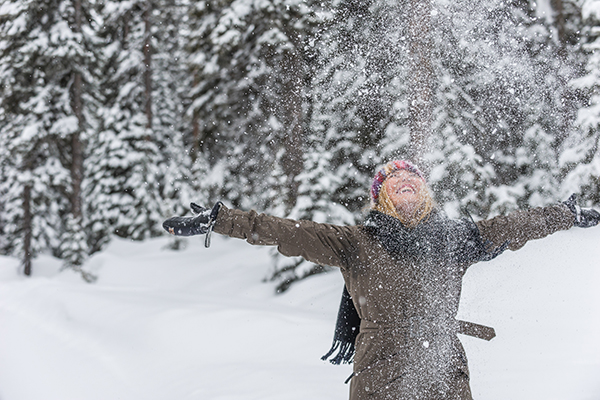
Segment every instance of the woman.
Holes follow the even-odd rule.
[[[594,226],[600,221],[600,214],[593,210],[580,210],[573,195],[566,203],[517,212],[475,223],[468,219],[450,220],[436,208],[422,172],[410,162],[397,160],[387,164],[376,174],[371,189],[371,210],[362,226],[340,226],[278,218],[262,214],[229,209],[220,203],[210,210],[193,205],[198,217],[174,217],[162,224],[170,233],[183,236],[207,233],[207,244],[211,230],[220,234],[243,239],[254,245],[275,245],[284,256],[300,256],[313,263],[340,267],[351,301],[340,310],[334,346],[328,356],[335,350],[341,351],[333,361],[351,360],[355,344],[354,369],[350,389],[350,400],[378,399],[471,399],[466,355],[456,334],[463,333],[489,340],[494,336],[493,329],[472,323],[456,320],[463,276],[467,268],[474,263],[492,259],[506,248],[517,250],[527,242],[573,226]],[[352,328],[352,319],[343,320],[354,312],[358,315],[359,326]],[[354,343],[344,343],[349,337]]]

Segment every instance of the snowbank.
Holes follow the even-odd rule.
[[[347,399],[348,386],[342,383],[351,372],[351,366],[333,366],[318,359],[329,347],[343,283],[337,271],[301,282],[282,295],[274,295],[272,284],[261,282],[270,267],[269,250],[215,236],[210,250],[203,249],[203,239],[190,240],[187,250],[177,252],[164,249],[169,239],[163,238],[140,243],[115,239],[106,251],[93,257],[84,267],[100,276],[96,284],[87,284],[69,270],[61,272],[58,260],[41,256],[33,265],[34,276],[28,279],[18,274],[18,260],[0,256],[0,400],[163,399],[243,400],[256,399]],[[470,362],[472,386],[475,398],[488,400],[523,399],[591,400],[600,398],[600,245],[600,229],[573,229],[527,245],[517,253],[508,252],[492,262],[475,265],[466,275],[460,318],[494,326],[498,336],[489,343],[468,337],[462,337]]]

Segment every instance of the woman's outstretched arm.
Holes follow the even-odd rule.
[[[504,216],[498,216],[488,220],[480,221],[476,223],[484,239],[492,242],[495,248],[507,242],[509,250],[517,250],[524,246],[527,241],[535,239],[540,239],[560,230],[565,230],[571,228],[574,222],[573,213],[563,204],[544,207],[540,207],[527,210],[516,211]]]
[[[210,243],[209,239],[211,231],[234,238],[244,239],[249,243],[255,245],[270,245],[277,246],[279,252],[286,256],[300,256],[307,260],[318,264],[346,268],[350,255],[355,253],[357,227],[326,224],[309,221],[299,221],[275,217],[264,214],[259,214],[254,211],[247,212],[228,208],[219,202],[210,210],[192,203],[192,209],[197,215],[193,217],[172,217],[163,223],[163,228],[173,235],[182,236],[189,236],[207,234],[206,241],[206,248]]]
[[[576,196],[572,195],[568,200],[561,204],[513,212],[505,216],[499,216],[488,220],[476,222],[483,238],[489,240],[496,247],[508,242],[508,249],[513,250],[520,249],[529,240],[542,238],[560,230],[565,230],[574,226],[583,227],[589,227],[596,226],[600,221],[600,213],[592,209],[583,210],[577,205]]]
[[[277,246],[278,251],[285,256],[300,256],[308,261],[318,264],[345,268],[349,257],[354,253],[357,228],[352,226],[343,226],[280,218],[258,213],[254,211],[247,212],[221,206],[214,227],[214,232],[235,238],[243,239],[254,245],[272,245]]]

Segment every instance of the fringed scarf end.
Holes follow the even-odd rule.
[[[328,361],[334,365],[338,365],[342,363],[348,364],[352,363],[355,351],[355,347],[353,343],[343,342],[339,340],[335,340],[333,343],[331,348],[328,353],[321,357],[322,360],[327,360],[331,355],[337,351],[337,354]]]

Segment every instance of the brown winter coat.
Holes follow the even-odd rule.
[[[360,333],[356,340],[356,354],[354,360],[354,375],[351,381],[350,400],[411,399],[434,400],[451,399],[470,400],[469,374],[465,353],[456,333],[465,331],[455,319],[458,308],[463,276],[469,264],[459,265],[439,258],[434,261],[412,256],[391,255],[365,226],[342,226],[278,218],[262,214],[223,208],[219,212],[214,231],[227,236],[244,239],[252,245],[275,245],[280,253],[286,256],[301,256],[312,263],[340,267],[347,287],[361,320]],[[573,226],[574,217],[565,205],[556,205],[517,212],[476,223],[483,239],[488,240],[496,247],[510,240],[508,248],[514,250],[521,248],[528,240],[541,238],[553,233]]]

